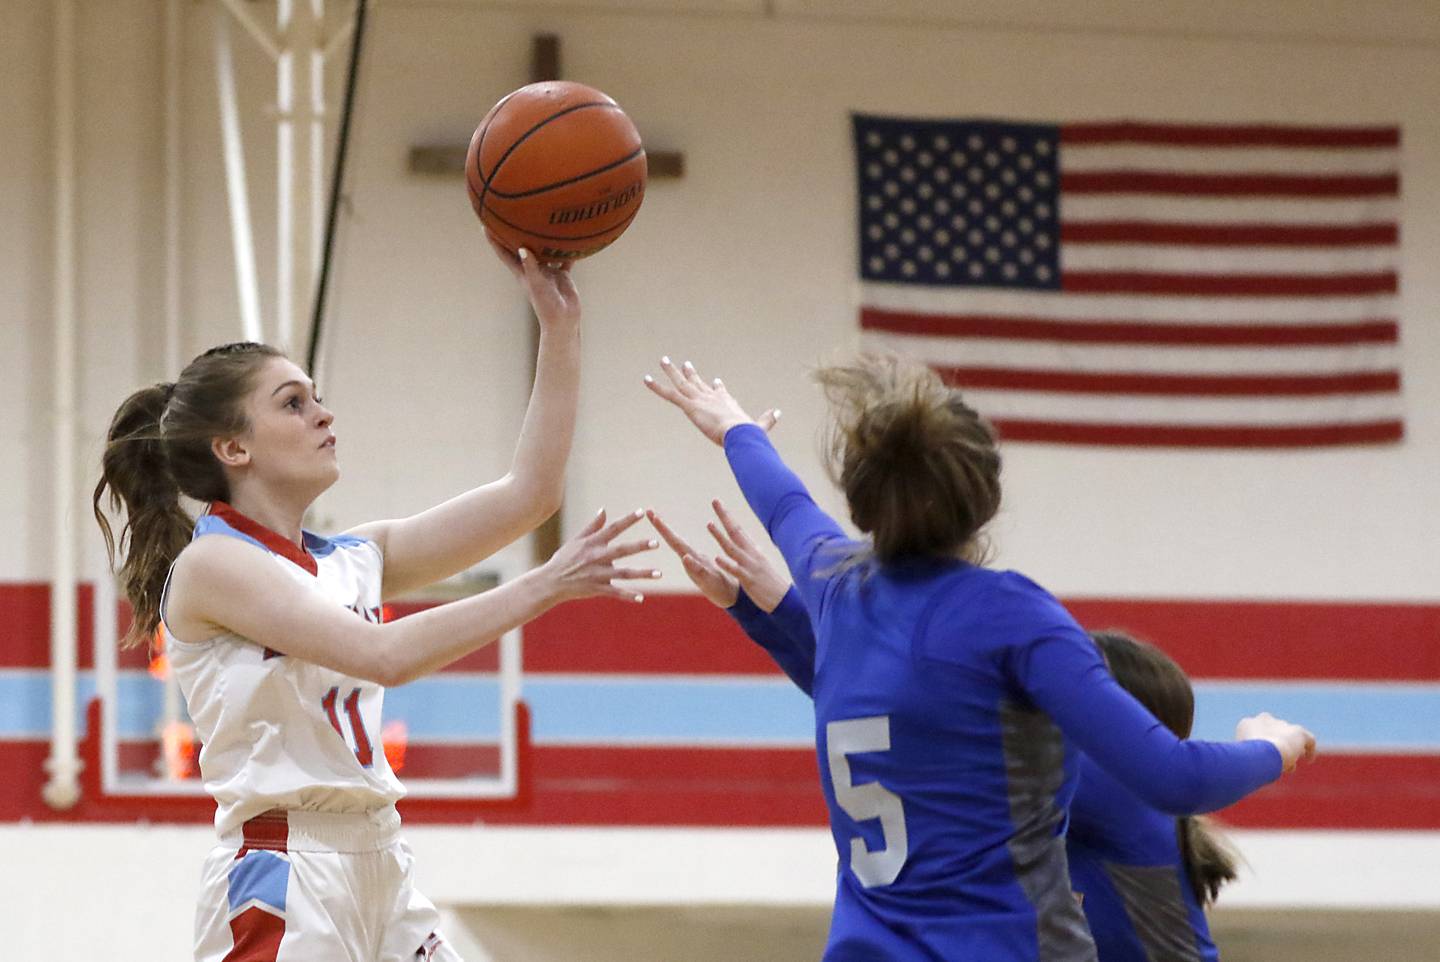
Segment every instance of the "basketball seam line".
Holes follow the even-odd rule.
[[[504,96],[494,107],[489,118],[478,132],[478,142],[475,146],[476,172],[480,179],[483,187],[488,187],[488,183],[480,166],[480,158],[483,153],[484,142],[490,127],[506,103],[515,95],[516,90]]]
[[[526,191],[513,193],[506,193],[490,188],[486,192],[504,200],[514,200],[521,199],[573,184],[622,166],[645,153],[643,145],[625,157],[581,175]]]
[[[487,177],[483,170],[479,151],[477,151],[476,165],[485,193],[490,191],[490,183],[503,165],[511,155],[521,144],[542,127],[554,120],[571,112],[592,107],[613,107],[618,110],[618,105],[611,102],[586,102],[565,108],[541,120],[514,141],[501,156]],[[493,125],[496,118],[492,118],[491,124],[486,127]]]
[[[628,224],[638,214],[638,205],[626,218],[617,224],[603,230],[590,234],[569,236],[542,234],[513,223],[502,217],[488,206],[484,208],[495,219],[508,227],[532,237],[555,241],[568,242],[582,241],[601,236],[614,231]]]

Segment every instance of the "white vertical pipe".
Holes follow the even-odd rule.
[[[164,378],[175,379],[181,369],[181,233],[182,141],[181,122],[183,63],[183,27],[179,0],[165,0],[164,19],[164,127],[163,131],[164,175]],[[181,692],[172,675],[165,683],[161,730],[181,717]],[[99,642],[99,617],[105,617],[107,624],[114,621],[114,604],[109,609],[99,608],[97,612],[97,646]]]
[[[262,341],[258,286],[254,259],[254,248],[248,208],[248,193],[235,86],[228,15],[224,9],[216,8],[216,65],[220,104],[227,188],[238,292],[245,340]]]
[[[311,7],[312,16],[308,54],[309,66],[310,119],[309,220],[310,227],[309,254],[305,275],[308,279],[304,295],[304,304],[312,307],[315,297],[318,271],[323,245],[324,203],[325,107],[325,53],[320,28],[324,21],[324,0],[312,0]],[[311,313],[308,309],[302,317],[307,324]]]
[[[522,698],[523,662],[522,630],[515,628],[503,635],[500,641],[499,667],[501,722],[501,750],[500,793],[502,797],[512,796],[519,791],[518,733],[516,729],[516,704]],[[502,581],[512,580],[514,572],[508,564],[500,568]]]
[[[295,261],[293,255],[293,240],[295,213],[294,195],[295,131],[294,115],[295,47],[292,26],[294,15],[293,0],[278,0],[276,9],[277,29],[280,39],[279,55],[277,59],[277,192],[277,226],[276,267],[277,289],[276,312],[277,345],[289,351],[294,322]]]
[[[102,733],[100,762],[102,791],[112,791],[117,787],[119,751],[118,746],[118,626],[116,620],[118,593],[115,578],[102,548],[99,554],[101,559],[95,579],[93,599],[93,640],[96,690],[101,696],[101,717]]]
[[[57,809],[71,808],[79,799],[76,723],[77,599],[75,481],[76,418],[75,385],[76,297],[75,201],[76,177],[75,0],[55,0],[53,136],[55,143],[54,291],[53,295],[54,359],[53,407],[54,415],[54,475],[52,489],[54,552],[50,596],[52,707],[51,748],[45,768],[50,777],[41,792],[46,803]]]
[[[164,14],[164,107],[163,130],[164,175],[164,299],[163,308],[164,330],[164,369],[166,378],[176,378],[181,366],[181,238],[182,138],[181,119],[183,88],[183,39],[180,0],[166,0]]]
[[[280,55],[277,60],[277,278],[279,301],[277,313],[277,341],[286,349],[296,349],[295,332],[307,323],[313,305],[315,282],[321,247],[324,140],[323,38],[321,34],[324,0],[277,0],[276,25],[280,40]]]

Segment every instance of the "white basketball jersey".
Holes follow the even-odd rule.
[[[381,741],[383,687],[274,651],[238,635],[225,633],[195,644],[178,639],[165,627],[166,650],[202,746],[198,764],[205,787],[217,803],[216,828],[222,835],[262,812],[273,808],[338,813],[371,811],[396,802],[405,793],[386,760]],[[366,539],[345,535],[327,538],[304,531],[304,549],[218,501],[197,521],[194,536],[232,536],[259,546],[289,576],[360,618],[379,622],[383,558],[377,545]]]

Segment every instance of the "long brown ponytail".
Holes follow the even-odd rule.
[[[1090,633],[1117,682],[1131,694],[1179,738],[1188,738],[1193,726],[1194,694],[1188,677],[1176,662],[1158,648],[1121,632],[1110,630]],[[1209,820],[1197,815],[1176,819],[1177,838],[1189,881],[1197,901],[1203,906],[1213,902],[1224,885],[1237,877],[1239,854]]]
[[[828,465],[832,478],[845,493],[853,522],[872,539],[874,557],[883,563],[905,558],[959,554],[975,562],[985,554],[977,535],[999,509],[1001,460],[991,427],[928,367],[891,355],[861,355],[854,363],[823,368],[814,375],[825,390],[832,409],[832,430],[828,445]]]
[[[201,502],[229,499],[229,485],[221,465],[211,452],[211,439],[241,433],[247,428],[243,402],[262,363],[282,353],[266,345],[243,342],[213,348],[192,361],[174,384],[156,384],[136,391],[121,404],[109,426],[101,473],[92,498],[93,510],[105,541],[112,569],[117,555],[125,555],[119,570],[123,590],[133,609],[133,623],[120,645],[129,648],[150,640],[159,624],[161,595],[171,564],[190,539],[193,521],[180,502],[181,494]],[[125,520],[117,536],[103,508],[108,490],[109,513],[118,516],[123,509]]]
[[[1234,846],[1217,830],[1209,819],[1201,816],[1188,816],[1177,819],[1177,834],[1188,877],[1197,901],[1203,906],[1213,903],[1224,885],[1237,878],[1237,868],[1240,858]]]

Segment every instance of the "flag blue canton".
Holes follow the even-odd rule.
[[[1059,127],[1050,125],[970,121],[910,120],[853,115],[853,129],[858,167],[860,279],[936,285],[1052,290],[1060,287],[1059,250]]]

